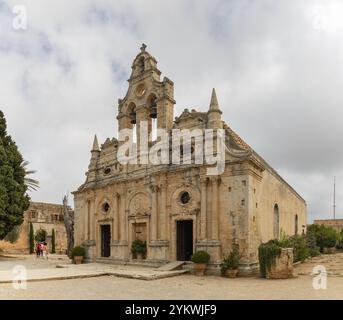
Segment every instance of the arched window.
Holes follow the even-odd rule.
[[[298,233],[298,216],[296,213],[295,218],[295,229],[294,232],[296,236]]]
[[[149,115],[151,119],[151,133],[152,141],[155,141],[157,138],[157,101],[156,103],[157,97],[153,94],[151,94],[148,99],[148,105],[147,103],[149,110]]]
[[[277,239],[279,238],[279,208],[277,204],[275,204],[274,207],[274,221],[273,230],[274,238]]]

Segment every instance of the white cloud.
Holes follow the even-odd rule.
[[[7,116],[9,131],[16,140],[25,157],[38,172],[37,177],[41,183],[41,190],[31,195],[34,200],[60,202],[64,193],[75,189],[83,182],[88,163],[93,134],[97,133],[101,141],[116,134],[116,121],[117,99],[124,96],[132,61],[143,41],[148,45],[148,51],[158,59],[160,71],[175,82],[176,115],[186,107],[207,110],[212,87],[216,87],[219,101],[226,121],[288,180],[308,202],[310,218],[324,216],[331,210],[332,177],[336,174],[338,182],[338,195],[343,192],[339,184],[341,174],[343,131],[341,123],[343,95],[342,90],[342,29],[338,23],[332,27],[316,27],[319,19],[324,20],[333,15],[339,22],[343,12],[331,9],[340,5],[336,0],[321,2],[320,10],[314,11],[319,1],[192,1],[150,1],[62,0],[48,3],[44,0],[20,1],[28,9],[28,28],[25,32],[12,29],[13,7],[18,1],[10,0],[5,3],[0,0],[0,106]]]

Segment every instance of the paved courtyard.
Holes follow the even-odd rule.
[[[249,278],[228,279],[214,276],[198,277],[187,274],[149,281],[112,275],[87,277],[74,279],[27,282],[27,289],[15,290],[11,283],[0,283],[0,299],[179,299],[293,299],[343,299],[343,277],[341,273],[343,264],[343,253],[333,255],[325,255],[295,267],[296,278],[286,280],[268,280],[255,277]],[[0,259],[0,279],[5,267],[10,267],[19,262],[24,265],[30,270],[43,273],[47,271],[56,272],[67,268],[55,268],[59,261],[36,261],[31,258],[20,259],[13,258],[5,260]],[[91,264],[79,267],[95,273],[100,267],[109,270],[125,270],[136,274],[147,273],[152,274],[156,273],[156,269],[144,268]],[[324,265],[328,271],[327,289],[314,290],[312,284],[314,276],[311,274],[313,266],[319,264]],[[69,270],[80,270],[75,266],[71,266]]]

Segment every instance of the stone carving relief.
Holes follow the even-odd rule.
[[[136,193],[138,194],[134,195],[130,202],[129,209],[129,215],[132,217],[142,216],[146,216],[150,215],[151,208],[150,205],[150,201],[148,197],[143,193]]]

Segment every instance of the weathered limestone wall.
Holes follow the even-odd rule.
[[[211,263],[220,263],[223,256],[228,254],[231,250],[233,243],[237,243],[244,255],[241,260],[243,269],[257,268],[258,257],[257,250],[259,244],[273,238],[274,205],[278,203],[280,219],[279,229],[293,236],[295,229],[295,214],[298,214],[298,233],[301,234],[303,224],[306,224],[306,206],[303,200],[289,187],[268,171],[254,172],[248,163],[229,164],[221,177],[207,177],[201,169],[193,169],[185,171],[176,170],[153,177],[149,183],[143,178],[132,181],[127,180],[105,187],[75,195],[75,240],[78,245],[86,241],[93,258],[100,256],[100,226],[108,223],[111,227],[112,238],[111,257],[117,260],[126,260],[131,258],[130,246],[135,237],[134,233],[135,225],[145,225],[146,240],[148,244],[148,258],[152,261],[176,261],[176,222],[180,220],[193,220],[193,238],[194,250],[207,250],[211,255]],[[180,203],[179,196],[182,191],[188,191],[192,199],[185,205]],[[100,207],[105,201],[109,203],[111,209],[106,214]]]
[[[303,230],[303,226],[306,226],[307,217],[306,204],[302,198],[286,184],[273,174],[266,169],[263,173],[263,177],[262,181],[252,176],[249,180],[249,188],[250,192],[249,203],[249,253],[251,259],[258,261],[257,250],[259,244],[275,238],[274,231],[274,206],[277,204],[279,211],[279,237],[282,232],[290,236],[294,235],[296,230],[295,222],[296,222],[295,216],[298,215],[298,223],[297,234],[301,235]]]
[[[24,220],[20,228],[18,240],[14,244],[4,240],[0,241],[0,247],[4,252],[11,253],[29,253],[29,225],[31,221],[35,232],[41,228],[47,231],[47,241],[49,249],[51,248],[51,241],[52,229],[55,229],[55,243],[56,253],[64,253],[67,247],[67,240],[65,226],[63,220],[59,221],[62,214],[63,206],[54,204],[45,203],[31,202],[29,209],[24,212]],[[36,216],[32,217],[33,212]]]
[[[314,224],[323,225],[334,228],[335,229],[340,232],[343,228],[343,219],[323,219],[321,220],[314,220]]]
[[[260,231],[261,239],[264,242],[270,239],[274,238],[273,232],[274,218],[274,205],[277,204],[279,209],[279,232],[283,231],[288,235],[295,235],[295,216],[298,215],[298,234],[302,234],[302,226],[306,226],[307,216],[305,201],[293,191],[288,186],[266,170],[262,181],[260,182],[254,180],[250,188],[257,190],[250,193],[257,196],[251,198],[253,202],[257,203],[257,207],[255,211]]]

